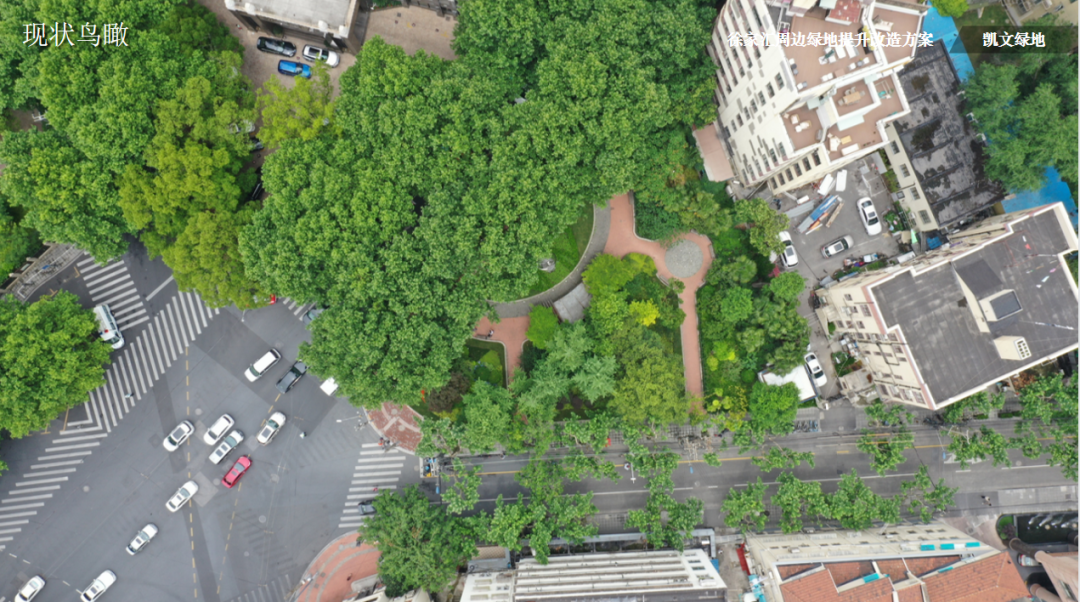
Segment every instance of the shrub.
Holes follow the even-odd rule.
[[[554,334],[558,328],[559,322],[552,308],[538,305],[533,307],[529,314],[530,322],[526,335],[536,348],[541,349],[545,349],[549,340]]]

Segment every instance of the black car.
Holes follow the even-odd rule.
[[[305,326],[309,325],[309,324],[325,311],[325,308],[318,306],[316,306],[304,314],[302,319]]]
[[[362,516],[375,515],[375,509],[373,503],[370,501],[362,501],[358,503],[359,510],[359,514]]]
[[[264,52],[289,57],[295,56],[298,47],[288,41],[263,37],[259,37],[257,43],[257,49]]]
[[[297,361],[281,379],[276,384],[277,389],[283,394],[288,392],[301,378],[306,373],[307,369],[306,365],[302,361]]]

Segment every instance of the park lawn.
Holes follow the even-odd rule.
[[[536,283],[530,288],[527,296],[532,296],[548,290],[560,282],[573,271],[588,245],[591,236],[593,223],[593,208],[591,204],[583,207],[576,222],[561,233],[558,238],[554,241],[551,253],[556,262],[555,270],[550,273],[539,270],[540,276]]]
[[[970,10],[960,17],[954,18],[954,23],[958,29],[965,26],[979,26],[983,27],[998,26],[1011,26],[1011,22],[1004,8],[997,5],[991,5],[983,8],[982,17],[979,17],[977,9]]]

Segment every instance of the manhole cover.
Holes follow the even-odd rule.
[[[703,263],[703,255],[700,247],[691,240],[683,240],[666,251],[664,261],[669,271],[676,277],[685,278],[692,276],[700,269]]]
[[[196,408],[195,413],[197,416],[202,414],[202,412],[203,412],[201,408]]]
[[[267,519],[265,515],[261,515],[258,517],[258,521],[261,523],[265,523]]]

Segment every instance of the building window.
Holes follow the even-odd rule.
[[[771,178],[770,181],[770,187],[774,189],[777,187],[776,179],[775,178]]]
[[[795,163],[793,166],[795,170],[795,172],[797,176],[801,176],[802,175],[802,171],[799,164]]]
[[[779,180],[781,185],[783,185],[786,183],[784,177],[783,173],[779,173],[777,176]]]
[[[743,126],[744,122],[741,114],[740,114],[738,115],[737,116],[737,120],[739,127]]]
[[[760,61],[761,55],[761,54],[757,46],[754,47],[754,52],[755,58],[759,59]]]
[[[773,163],[774,165],[777,161],[777,157],[775,151],[769,147],[768,152]]]
[[[890,143],[890,147],[892,152],[892,154],[899,154],[899,149],[897,143],[894,141]]]
[[[849,321],[847,321],[846,324],[847,328],[850,329],[854,329],[854,327],[853,322]]]
[[[864,329],[866,328],[864,323],[862,321],[858,321],[857,324],[858,328],[860,329]]]
[[[866,305],[862,305],[861,308],[862,314],[867,317],[871,316],[871,312],[868,306]]]
[[[752,6],[752,10],[754,17],[759,29],[764,29],[764,27],[756,6]]]
[[[888,334],[887,336],[888,340],[893,341],[898,341],[898,338],[896,334]]]
[[[756,99],[752,99],[751,104],[751,111],[755,114],[758,109]]]
[[[901,164],[900,169],[902,176],[906,178],[910,176],[910,172],[908,168],[905,164]]]
[[[758,99],[763,107],[766,102],[765,98],[764,93],[763,93],[759,91],[758,94]]]
[[[913,394],[915,401],[925,406],[925,402],[920,392],[916,391],[913,391]]]
[[[853,297],[849,294],[844,294],[844,299],[847,301],[852,301],[853,299]]]
[[[921,197],[918,191],[918,188],[912,188],[912,195],[915,200],[917,200],[921,199]]]
[[[776,83],[778,87],[778,89],[782,89],[781,90],[785,88],[782,73],[778,73],[775,78]]]
[[[894,353],[898,355],[902,355],[903,354],[903,350],[901,346],[895,346],[894,344],[893,349]]]
[[[810,164],[809,159],[804,157],[802,161],[803,161],[804,170],[809,173],[812,169]]]
[[[790,168],[789,167],[786,171],[786,174],[789,180],[793,180],[794,179]]]
[[[785,148],[783,142],[777,142],[777,146],[778,150],[781,155],[786,157],[786,153]]]
[[[930,224],[931,220],[929,214],[926,210],[919,210],[919,215],[921,222],[925,225]]]
[[[818,151],[815,150],[812,154],[812,157],[814,161],[815,166],[819,166],[821,165],[821,161],[818,154]]]
[[[897,199],[904,199],[905,197],[905,193],[902,189],[901,191],[897,192]]]
[[[773,87],[771,83],[766,83],[766,90],[770,98],[771,98],[775,96],[775,92]]]

